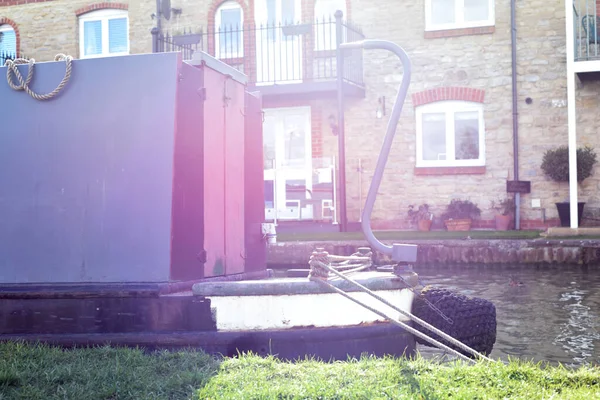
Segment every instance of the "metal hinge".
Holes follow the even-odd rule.
[[[199,88],[197,91],[198,95],[200,96],[202,101],[206,101],[206,88],[202,87],[204,88]]]
[[[206,250],[202,249],[197,255],[197,259],[202,263],[205,264],[207,261],[207,254]]]

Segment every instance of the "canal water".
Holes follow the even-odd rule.
[[[491,357],[506,360],[511,356],[529,360],[542,361],[576,367],[585,364],[600,364],[600,270],[568,267],[537,268],[520,266],[495,268],[487,266],[465,268],[429,267],[415,269],[423,284],[447,288],[469,296],[480,297],[491,301],[496,305],[497,319],[497,338]],[[426,357],[443,354],[438,350],[419,345],[419,351]]]

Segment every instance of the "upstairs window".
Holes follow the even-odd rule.
[[[7,24],[2,24],[0,27],[0,66],[3,66],[5,59],[12,59],[17,57],[17,46],[16,35],[14,30],[12,26]]]
[[[316,0],[315,5],[315,34],[315,50],[332,50],[337,48],[337,41],[335,15],[336,11],[340,10],[343,14],[342,19],[347,20],[346,0]],[[343,33],[345,33],[346,27],[342,27]]]
[[[494,0],[425,0],[426,27],[426,31],[454,29],[477,27],[490,26],[494,26]]]
[[[417,167],[442,167],[485,166],[485,132],[483,116],[483,107],[481,103],[458,101],[441,101],[420,106],[416,108],[417,146]]]
[[[243,11],[240,5],[234,1],[227,1],[218,8],[215,15],[216,35],[216,58],[236,58],[243,57]]]
[[[123,55],[129,54],[129,40],[128,13],[126,10],[106,9],[87,13],[79,17],[79,26],[80,58],[86,58],[101,57]]]

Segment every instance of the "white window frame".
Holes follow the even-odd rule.
[[[82,15],[79,18],[79,54],[81,59],[107,57],[126,55],[130,54],[130,32],[128,11],[120,9],[104,9],[100,10],[92,11]],[[109,51],[109,32],[108,28],[110,19],[117,19],[120,18],[126,18],[127,30],[127,49],[125,52],[111,53]],[[102,52],[99,54],[89,55],[85,55],[84,46],[85,46],[84,33],[84,22],[88,22],[90,21],[101,21],[102,29]]]
[[[16,32],[12,25],[3,23],[4,24],[0,24],[0,33],[7,32],[15,32],[15,36],[16,34]],[[17,45],[16,40],[16,35],[15,37],[15,52],[16,50]],[[18,57],[18,55],[16,54],[14,55]],[[2,66],[1,64],[0,66]]]
[[[478,27],[495,26],[495,0],[487,0],[489,12],[488,19],[484,20],[464,22],[464,0],[455,0],[455,10],[456,20],[454,23],[442,24],[432,24],[432,0],[425,0],[425,30],[428,31],[447,30]]]
[[[215,15],[215,52],[216,58],[237,58],[244,57],[244,36],[243,27],[244,17],[244,13],[243,9],[240,4],[235,1],[226,1],[217,8]],[[220,32],[219,30],[221,26],[221,10],[235,10],[239,8],[240,14],[240,24],[238,28],[240,31],[240,42],[241,48],[236,52],[230,53],[229,50],[227,52],[221,53],[220,48]]]
[[[334,0],[316,0],[314,6],[314,14],[315,20],[314,33],[314,50],[320,51],[329,50],[335,50],[337,47],[337,42],[336,22],[335,15],[328,16],[323,14],[323,9],[326,8],[324,3],[331,2]],[[321,44],[317,38],[322,39],[324,32],[317,32],[318,29],[322,29],[323,25],[329,21],[331,21],[331,25],[326,29],[331,29],[332,37],[327,36]],[[347,20],[347,7],[346,0],[340,0],[340,3],[344,3],[341,10],[343,14],[342,19]],[[343,26],[342,29],[342,43],[346,40],[347,27]]]
[[[417,107],[415,111],[416,117],[416,167],[450,167],[473,166],[485,166],[485,127],[483,109],[483,104],[481,103],[462,101],[440,101]],[[455,160],[455,142],[454,125],[455,121],[454,114],[458,112],[477,112],[479,123],[479,158],[472,160]],[[445,160],[423,160],[423,114],[429,113],[444,113],[446,116],[446,147],[447,151]]]

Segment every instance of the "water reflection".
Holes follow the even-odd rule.
[[[444,287],[468,295],[487,299],[495,303],[497,314],[497,339],[491,357],[508,360],[509,356],[537,361],[560,362],[566,365],[575,366],[590,363],[596,364],[600,358],[600,271],[575,268],[564,269],[556,268],[512,267],[491,268],[484,265],[480,268],[461,268],[433,267],[421,268],[417,270],[424,284]],[[427,356],[441,353],[437,350],[421,346],[418,351]]]

